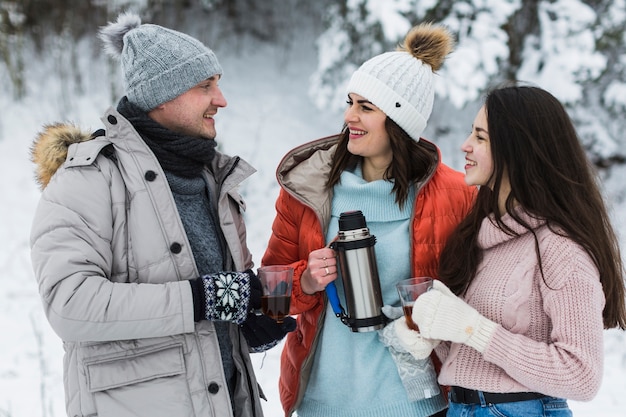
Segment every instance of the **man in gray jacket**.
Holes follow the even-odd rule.
[[[90,135],[70,125],[48,125],[35,141],[32,155],[43,192],[31,230],[32,261],[46,315],[55,332],[64,340],[64,377],[68,416],[211,416],[262,417],[259,391],[248,352],[270,349],[295,326],[293,319],[280,325],[269,318],[250,312],[260,307],[260,284],[253,272],[243,218],[245,205],[236,187],[255,170],[239,157],[229,157],[216,151],[214,115],[227,104],[218,84],[223,71],[214,53],[195,38],[157,25],[143,24],[137,15],[126,13],[100,31],[107,51],[120,58],[126,95],[101,118],[105,128]]]

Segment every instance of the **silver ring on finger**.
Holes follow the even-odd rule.
[[[326,276],[330,274],[330,272],[328,268],[328,267],[323,268],[325,269],[325,276]]]

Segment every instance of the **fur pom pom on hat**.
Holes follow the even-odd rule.
[[[365,98],[382,110],[387,116],[393,120],[413,139],[418,142],[433,108],[434,96],[434,72],[442,66],[446,56],[453,50],[454,41],[450,32],[443,27],[430,24],[422,24],[413,28],[406,36],[403,43],[396,51],[384,53],[368,60],[354,73],[347,87],[347,92],[357,94]]]
[[[147,112],[168,101],[174,99],[202,81],[216,75],[222,75],[222,69],[213,51],[194,38],[183,33],[152,24],[142,24],[139,16],[131,12],[119,14],[117,21],[109,24],[101,29],[99,35],[104,44],[104,48],[107,53],[120,59],[124,81],[124,87],[129,101]]]

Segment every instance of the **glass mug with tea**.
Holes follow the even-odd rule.
[[[261,309],[264,314],[282,324],[284,318],[289,315],[290,303],[294,270],[292,267],[284,265],[271,265],[258,268],[258,277],[262,286]]]
[[[433,278],[429,277],[414,277],[397,282],[396,286],[400,299],[407,325],[410,329],[418,331],[418,327],[414,322],[412,318],[413,305],[416,299],[431,288],[433,284]]]

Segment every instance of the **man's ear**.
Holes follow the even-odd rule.
[[[153,109],[148,112],[147,114],[151,119],[157,121],[158,123],[160,119],[159,116],[165,109],[166,103],[162,103]]]

